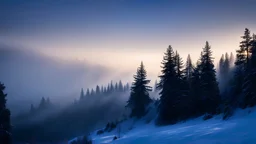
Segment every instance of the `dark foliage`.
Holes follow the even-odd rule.
[[[117,140],[118,139],[117,136],[114,136],[113,140]]]
[[[5,88],[4,84],[0,83],[0,142],[6,144],[11,144],[11,135],[10,133],[11,129],[11,125],[10,116],[11,114],[9,109],[7,109],[6,104],[7,99],[6,101],[7,94],[4,93]]]
[[[170,45],[164,54],[161,69],[160,82],[155,82],[153,95],[159,93],[160,99],[154,100],[154,105],[158,107],[156,124],[161,125],[174,124],[194,117],[203,116],[203,120],[211,119],[215,114],[223,113],[223,120],[226,120],[232,116],[236,108],[243,107],[241,108],[251,107],[256,105],[256,35],[251,36],[249,29],[245,29],[239,49],[236,54],[236,60],[234,60],[233,53],[229,57],[228,53],[222,56],[218,64],[219,68],[218,82],[216,76],[216,71],[213,60],[211,47],[207,41],[195,66],[193,65],[189,54],[184,67],[182,59],[177,51],[175,52]],[[97,131],[98,135],[112,131],[118,127],[120,122],[112,122],[124,115],[123,109],[125,104],[115,100],[121,95],[130,92],[126,107],[131,109],[131,117],[141,118],[148,113],[148,105],[153,101],[150,97],[150,92],[152,88],[147,85],[151,82],[147,78],[147,73],[142,62],[134,77],[134,81],[130,89],[128,82],[124,84],[120,81],[115,83],[111,81],[107,86],[98,86],[94,89],[87,89],[86,94],[81,89],[80,100],[53,116],[48,118],[43,123],[38,123],[22,126],[15,130],[15,138],[23,141],[27,141],[33,138],[40,141],[55,142],[67,138],[71,138],[96,128],[95,123],[100,122],[107,123],[105,128]],[[52,105],[49,98],[42,98],[38,107],[31,106],[30,113],[25,116],[33,117],[48,108],[52,110],[49,106]],[[1,116],[0,123],[6,122],[5,127],[6,131],[10,129],[10,112],[5,108],[6,96],[2,91],[0,94],[0,107],[5,111],[4,120]],[[77,144],[84,143],[92,143],[87,138],[76,142]],[[103,116],[111,114],[107,120]],[[115,98],[106,102],[108,97]],[[1,91],[5,87],[1,84]],[[115,136],[113,141],[120,137]],[[105,121],[98,121],[103,118]],[[65,131],[62,133],[57,133],[60,131]],[[88,128],[85,131],[84,127]]]
[[[99,135],[103,134],[104,132],[104,130],[98,130],[96,134]]]
[[[72,104],[63,109],[59,108],[52,103],[51,102],[51,106],[47,104],[47,99],[42,99],[38,107],[34,107],[34,113],[29,112],[20,116],[15,118],[13,134],[15,141],[26,142],[31,142],[35,141],[44,142],[51,142],[56,143],[63,140],[72,138],[82,134],[86,133],[103,126],[96,123],[106,123],[109,121],[113,121],[121,117],[125,112],[125,107],[124,109],[125,102],[122,96],[126,96],[129,91],[129,87],[127,84],[122,88],[122,92],[114,89],[111,91],[101,91],[97,96],[93,89],[93,94],[88,89],[83,99],[78,100],[75,104]],[[44,111],[43,109],[39,110],[40,106],[45,107]],[[115,128],[115,123],[110,125]],[[44,115],[47,115],[42,118],[40,118]],[[106,114],[108,116],[106,119]]]
[[[132,111],[130,116],[140,118],[146,114],[146,109],[149,103],[152,101],[150,97],[149,96],[149,90],[150,92],[152,88],[149,86],[148,85],[150,82],[151,81],[146,79],[147,75],[146,71],[142,62],[141,63],[141,64],[137,71],[136,75],[134,75],[134,81],[131,88],[131,91],[129,99],[127,103],[127,107],[131,108],[131,112]]]
[[[207,120],[213,118],[213,115],[211,114],[206,114],[203,116],[203,120]]]

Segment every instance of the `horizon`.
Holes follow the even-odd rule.
[[[96,0],[76,0],[72,2],[66,1],[32,1],[22,2],[18,0],[2,0],[0,7],[0,20],[0,44],[2,44],[27,51],[33,51],[40,54],[34,56],[39,58],[43,55],[50,59],[57,59],[61,61],[61,64],[52,62],[52,70],[47,69],[51,63],[47,60],[40,61],[39,64],[33,62],[33,68],[29,65],[24,64],[27,69],[26,73],[21,70],[9,73],[8,70],[15,66],[16,62],[13,62],[14,65],[7,65],[7,72],[2,77],[12,98],[26,96],[32,97],[34,95],[47,95],[46,90],[52,95],[57,96],[77,95],[78,96],[81,88],[95,88],[96,85],[106,84],[107,82],[120,80],[131,83],[138,67],[142,60],[148,73],[148,78],[151,82],[152,87],[161,72],[161,63],[166,49],[170,45],[177,50],[185,63],[188,54],[190,54],[194,65],[198,59],[206,41],[208,41],[213,51],[214,63],[216,67],[220,57],[227,52],[236,55],[235,50],[239,49],[239,44],[245,28],[249,28],[251,33],[256,33],[256,20],[250,18],[254,16],[253,6],[256,2],[252,0],[241,1],[237,0],[233,1],[229,0],[223,1],[219,0],[211,1],[196,0],[192,2],[188,0],[181,1],[175,0],[164,0],[158,1],[154,0],[150,0],[146,2],[142,0],[110,0],[106,1]],[[22,85],[23,76],[27,78],[30,84]],[[72,89],[67,92],[68,82],[72,84]],[[42,69],[38,74],[32,73],[34,69]],[[19,74],[18,83],[11,77],[15,77]],[[12,92],[18,89],[19,92],[22,87],[24,93]],[[39,83],[37,79],[44,82],[47,87]],[[32,60],[28,57],[24,62],[28,63]],[[63,72],[59,67],[63,68],[68,72]],[[32,87],[37,90],[28,90]],[[54,77],[54,83],[51,82]],[[58,87],[54,89],[55,84]],[[44,68],[40,68],[42,64]]]
[[[256,0],[24,0],[0,0],[0,112],[0,143],[68,143],[72,144],[89,143],[153,143],[217,143],[255,143],[253,121],[256,117],[255,109],[256,105],[256,25],[255,12]]]

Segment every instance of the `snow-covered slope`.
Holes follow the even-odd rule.
[[[109,133],[105,133],[101,135],[96,135],[96,131],[90,136],[93,140],[93,144],[103,144],[105,143],[122,144],[168,144],[172,143],[177,144],[256,144],[256,138],[255,134],[256,130],[256,109],[252,108],[254,109],[238,110],[235,115],[226,121],[222,121],[221,116],[217,116],[209,120],[205,121],[202,120],[202,117],[196,119],[190,120],[186,122],[168,126],[160,127],[155,126],[153,119],[150,123],[146,124],[144,119],[138,121],[131,119],[121,123],[121,129],[120,138],[114,141],[113,142],[113,137],[118,135],[117,129]]]

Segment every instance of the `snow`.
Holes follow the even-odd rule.
[[[112,132],[107,132],[101,135],[96,135],[96,131],[90,135],[93,141],[93,144],[135,144],[157,144],[155,143],[164,144],[176,143],[181,144],[255,144],[256,142],[255,132],[256,126],[256,109],[252,108],[253,109],[238,110],[233,117],[226,121],[223,121],[221,115],[216,116],[209,120],[203,121],[201,117],[181,123],[173,125],[158,127],[154,125],[154,120],[147,124],[145,122],[145,118],[141,120],[130,119],[121,123],[121,137],[113,142],[113,137],[118,135],[117,130],[113,130]]]

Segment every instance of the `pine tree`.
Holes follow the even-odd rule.
[[[114,91],[118,91],[118,83],[116,82],[115,86],[114,90],[115,89]]]
[[[89,88],[87,88],[86,93],[86,97],[90,96],[90,92]]]
[[[6,109],[6,102],[7,100],[6,101],[7,94],[4,93],[5,88],[4,84],[0,83],[0,110]]]
[[[224,79],[223,77],[224,83],[224,87],[227,87],[228,83],[228,82],[230,79],[230,61],[228,53],[226,53],[225,55],[224,66],[223,64],[224,71],[223,69]]]
[[[162,71],[161,69],[162,74],[158,77],[160,77],[160,81],[158,85],[158,89],[160,90],[160,100],[159,109],[158,120],[158,124],[167,124],[174,123],[177,121],[178,113],[179,113],[176,108],[176,106],[177,100],[179,96],[179,93],[177,93],[178,85],[177,87],[178,80],[176,70],[175,59],[175,55],[171,46],[170,45],[167,49],[166,53],[164,55],[162,63]]]
[[[249,47],[251,39],[250,33],[249,29],[246,28],[243,36],[240,37],[244,40],[240,42],[240,48],[241,49],[237,50],[237,58],[235,64],[238,66],[242,65],[245,70],[247,68],[247,64],[249,60]]]
[[[224,67],[224,72],[226,76],[229,72],[230,68],[230,61],[228,53],[225,54]]]
[[[108,88],[104,87],[104,92],[102,93],[107,94],[107,89]]]
[[[102,84],[100,92],[102,95],[104,92],[104,88]]]
[[[126,91],[129,91],[130,89],[129,83],[128,82],[125,86]]]
[[[183,61],[181,57],[180,56],[176,50],[175,57],[175,66],[176,72],[178,79],[183,79],[183,73],[182,69],[184,66],[183,65]]]
[[[235,71],[234,74],[234,85],[232,90],[233,90],[234,97],[232,101],[232,105],[237,106],[239,106],[245,108],[246,106],[246,105],[243,100],[244,100],[243,90],[244,80],[248,72],[249,68],[248,62],[249,60],[249,46],[251,38],[249,29],[246,28],[244,34],[241,38],[243,39],[241,43],[240,41],[240,49],[236,51]]]
[[[121,80],[120,79],[118,87],[119,91],[119,92],[123,92],[124,90],[123,89],[123,85]]]
[[[229,64],[231,68],[232,67],[234,66],[235,59],[233,53],[231,51],[229,62],[231,63]]]
[[[110,89],[110,85],[108,83],[107,90],[107,94],[109,94],[111,90]]]
[[[100,94],[100,88],[97,84],[96,89],[96,93],[95,93],[98,97]]]
[[[255,90],[256,82],[256,39],[255,35],[253,35],[253,39],[251,40],[250,45],[251,49],[250,50],[251,56],[249,60],[249,64],[248,73],[246,77],[245,78],[243,86],[244,100],[243,104],[243,108],[250,106],[251,107],[256,105],[256,88]]]
[[[187,116],[192,116],[196,115],[196,108],[194,108],[198,105],[195,105],[196,99],[197,96],[198,98],[198,89],[199,81],[197,81],[197,77],[199,80],[199,75],[196,75],[196,68],[192,65],[192,61],[191,60],[190,55],[188,55],[184,72],[185,74],[184,84],[186,84],[183,87],[185,91],[184,90],[184,95],[185,95],[188,97],[184,100],[186,100],[188,106],[187,108],[191,110],[190,114],[187,113]]]
[[[219,61],[219,71],[220,79],[223,79],[223,75],[224,71],[223,73],[224,69],[224,63],[225,59],[224,61],[224,56],[223,53]]]
[[[185,79],[188,81],[190,81],[191,77],[192,79],[192,74],[194,70],[192,63],[192,61],[190,55],[188,55],[185,67],[185,72],[184,70],[185,75]]]
[[[246,28],[244,34],[244,36],[242,36],[243,41],[239,44],[242,44],[240,46],[244,48],[246,52],[246,62],[248,68],[249,59],[249,55],[250,49],[249,48],[251,39],[253,38],[251,37],[249,29]]]
[[[95,95],[95,92],[93,88],[92,87],[90,95],[93,96]]]
[[[6,101],[7,94],[4,93],[5,88],[4,83],[3,85],[0,81],[0,125],[2,129],[3,127],[3,130],[10,132],[11,128],[10,115],[11,115],[10,110],[6,108],[6,104],[7,100]],[[10,142],[6,143],[9,144],[9,143]]]
[[[216,79],[216,71],[214,68],[214,67],[211,48],[208,42],[206,42],[206,44],[204,48],[203,49],[200,67],[201,69],[201,75],[200,73],[201,80],[201,84],[200,86],[202,90],[201,100],[202,106],[202,112],[205,113],[216,114],[218,106],[219,106],[220,102],[220,97],[218,83]]]
[[[200,88],[201,82],[200,76],[201,78],[200,71],[201,73],[200,67],[200,63],[202,62],[198,61],[196,66],[192,74],[191,81],[191,86],[189,95],[191,99],[191,105],[192,109],[191,107],[192,114],[190,115],[197,116],[198,116],[202,114],[202,107],[203,107],[201,102],[200,99],[202,97],[201,86]]]
[[[111,80],[110,87],[110,92],[111,94],[114,90],[114,86],[112,81]]]
[[[80,94],[80,100],[84,99],[84,95],[85,97],[84,92],[82,87]]]
[[[130,116],[140,118],[145,115],[147,111],[146,109],[151,100],[149,96],[149,91],[153,90],[152,89],[148,84],[150,83],[150,80],[147,80],[147,73],[144,67],[143,62],[141,62],[141,64],[137,71],[136,75],[134,75],[134,81],[132,84],[131,91],[129,99],[127,103],[127,107],[131,108],[132,111]]]
[[[44,97],[42,97],[39,105],[39,109],[42,110],[46,108],[46,101]]]

